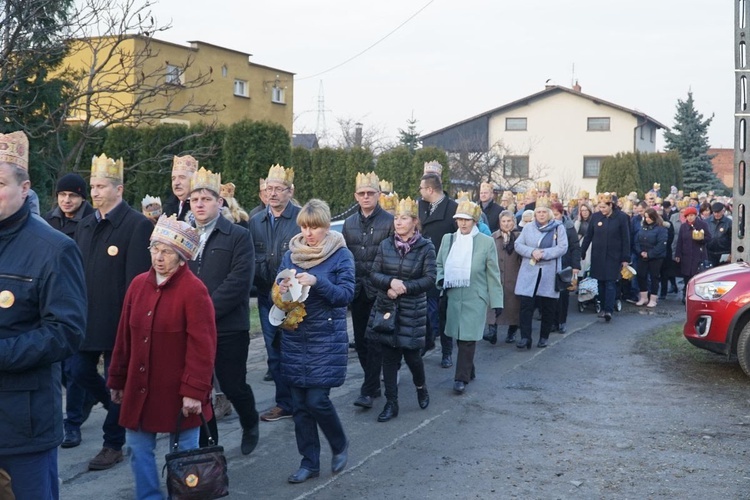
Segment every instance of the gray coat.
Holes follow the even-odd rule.
[[[529,297],[540,296],[559,299],[559,292],[555,291],[555,273],[561,269],[560,258],[567,253],[568,243],[565,227],[560,223],[556,229],[556,243],[552,247],[543,249],[544,255],[542,260],[531,265],[531,254],[538,246],[544,234],[537,227],[536,223],[532,222],[524,226],[519,237],[515,242],[515,251],[523,257],[516,284],[515,294]],[[534,291],[540,271],[542,275],[535,295]]]

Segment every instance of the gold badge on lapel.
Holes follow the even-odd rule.
[[[194,474],[189,474],[189,475],[185,477],[185,483],[189,488],[193,488],[197,486],[199,482],[199,481],[198,477]]]
[[[116,256],[119,252],[119,250],[117,246],[113,245],[111,246],[109,246],[107,250],[108,255],[112,256]]]
[[[0,292],[0,308],[6,309],[11,307],[14,304],[15,298],[13,293],[7,290],[3,290],[5,291]]]

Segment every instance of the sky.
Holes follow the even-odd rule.
[[[542,90],[547,82],[570,87],[576,79],[585,93],[647,114],[671,128],[678,99],[685,100],[691,89],[697,109],[706,117],[715,115],[708,132],[711,147],[733,148],[734,125],[734,7],[737,2],[709,0],[631,0],[624,2],[593,0],[541,1],[517,0],[381,0],[372,3],[353,0],[287,0],[283,2],[223,0],[157,0],[150,9],[159,22],[173,25],[157,38],[181,44],[197,40],[253,54],[251,61],[295,73],[294,104],[294,132],[315,133],[319,114],[318,96],[322,84],[327,133],[334,135],[338,132],[337,120],[358,121],[395,142],[399,128],[407,129],[407,119],[416,118],[418,132],[427,133]],[[333,70],[325,72],[365,50],[413,16],[405,24],[369,50]],[[660,133],[656,148],[664,148]]]

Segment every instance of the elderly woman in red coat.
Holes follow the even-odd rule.
[[[201,412],[207,420],[211,418],[210,394],[212,387],[213,362],[216,348],[216,335],[214,311],[207,289],[184,263],[196,254],[200,244],[199,235],[188,224],[163,215],[159,220],[151,237],[152,269],[135,277],[127,291],[110,366],[108,382],[112,400],[122,405],[118,423],[126,428],[126,439],[131,451],[131,466],[134,473],[137,499],[163,498],[154,453],[156,433],[175,432],[179,412],[184,416],[180,431],[179,448],[183,450],[198,448]]]

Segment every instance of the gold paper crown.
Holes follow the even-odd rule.
[[[536,183],[536,188],[538,189],[536,190],[549,192],[549,191],[551,187],[551,182],[549,181],[540,181]]]
[[[277,164],[270,167],[266,182],[270,182],[273,181],[281,183],[289,187],[293,186],[294,176],[294,172],[293,168],[285,168],[278,164]]]
[[[514,195],[512,191],[507,191],[507,190],[503,192],[501,199],[504,200],[512,200],[514,199]]]
[[[698,198],[698,193],[695,191],[691,191],[689,195],[690,198]]]
[[[379,187],[381,192],[391,193],[393,190],[393,183],[384,180],[380,180],[379,183]]]
[[[463,200],[459,202],[454,218],[463,218],[460,216],[467,216],[471,218],[476,222],[480,220],[479,219],[481,214],[481,208],[479,205],[468,200]]]
[[[28,171],[28,139],[24,132],[20,131],[16,131],[8,134],[0,134],[0,162],[14,164],[23,169]]]
[[[679,209],[682,209],[687,208],[687,207],[689,203],[689,199],[685,198],[684,199],[677,201],[676,204]]]
[[[584,200],[589,198],[589,192],[585,190],[580,190],[578,194],[578,198],[580,199],[584,199]]]
[[[629,193],[627,197],[631,202],[637,203],[638,201],[638,199],[637,192],[633,191]]]
[[[628,199],[623,199],[621,207],[624,211],[632,211],[633,209],[633,203]]]
[[[190,183],[190,191],[192,192],[201,189],[207,189],[212,191],[218,195],[221,190],[221,174],[217,173],[215,174],[203,167],[201,167],[192,177]]]
[[[419,213],[418,210],[418,206],[417,202],[408,197],[399,201],[395,214],[396,216],[404,215],[412,217],[417,218]]]
[[[660,188],[660,184],[656,182],[653,185],[653,189],[655,190],[659,190]]]
[[[434,161],[426,162],[424,163],[423,174],[435,174],[439,176],[442,174],[443,167],[438,161],[432,160]]]
[[[99,157],[94,156],[92,159],[91,178],[103,178],[117,181],[121,183],[123,180],[123,160],[121,158],[116,161],[107,157],[103,152]]]
[[[456,197],[456,201],[465,200],[471,201],[472,199],[472,193],[468,191],[458,191]]]
[[[519,204],[522,203],[525,199],[525,193],[520,193],[520,192],[516,194],[516,199]]]
[[[199,166],[199,162],[193,157],[189,155],[179,157],[177,156],[173,156],[173,171],[184,171],[192,174],[196,172]]]
[[[661,205],[663,202],[662,198],[658,197],[655,199],[655,203],[658,205]]]
[[[557,193],[552,192],[551,194],[550,192],[550,198],[551,202],[554,202],[559,201],[559,194]]]
[[[286,313],[284,320],[279,326],[287,330],[296,330],[299,324],[307,314],[304,303],[291,301],[287,302],[284,302],[281,294],[278,283],[274,283],[271,296],[275,306]]]
[[[612,194],[608,192],[604,192],[606,193],[599,193],[597,197],[598,202],[601,203],[611,203],[612,201]]]
[[[480,190],[484,189],[492,191],[494,191],[494,187],[491,183],[483,182],[480,185]]]
[[[550,206],[551,202],[549,198],[545,196],[541,197],[538,197],[536,201],[536,208],[550,208]]]
[[[397,193],[393,192],[387,194],[382,191],[379,198],[379,203],[381,208],[387,211],[395,211],[398,205],[399,200]]]
[[[705,234],[703,229],[699,229],[701,230],[693,230],[692,233],[692,239],[697,241],[701,241],[705,239]]]
[[[355,187],[355,191],[365,188],[369,188],[376,191],[380,191],[379,182],[378,176],[373,172],[365,174],[359,172],[356,177]]]
[[[259,181],[259,188],[262,192],[263,191],[266,189],[266,181],[264,178],[260,178]]]
[[[573,198],[569,200],[568,205],[571,208],[573,208],[577,206],[579,200],[574,198]]]
[[[157,223],[151,236],[150,241],[163,243],[173,248],[186,260],[192,260],[196,255],[200,246],[200,237],[197,231],[191,227],[188,223],[177,220],[175,215],[168,217],[162,214]]]
[[[225,198],[234,198],[235,194],[235,190],[236,188],[235,184],[230,182],[226,184],[221,184],[220,189],[220,194],[219,192],[220,197]]]

